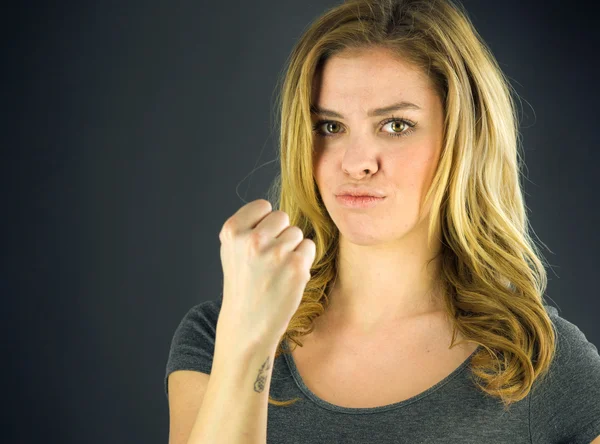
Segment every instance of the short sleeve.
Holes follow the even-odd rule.
[[[177,370],[192,370],[205,373],[210,375],[214,353],[217,321],[221,306],[222,300],[216,301],[209,300],[194,306],[186,313],[176,329],[173,336],[168,357],[164,379],[164,392],[168,398],[168,375]]]
[[[557,349],[555,358],[546,377],[535,381],[530,396],[530,420],[531,442],[535,444],[567,443],[572,444],[588,444],[600,434],[600,357],[597,347],[587,339],[584,333],[577,326],[558,315],[556,307],[546,306],[547,311],[554,325],[557,336]]]

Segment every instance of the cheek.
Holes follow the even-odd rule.
[[[436,159],[435,154],[422,155],[425,150],[416,149],[409,152],[405,151],[399,154],[394,155],[387,161],[389,176],[392,178],[399,190],[417,193],[423,189],[431,181],[436,168]]]
[[[419,159],[415,164],[415,170],[419,171],[419,175],[421,183],[426,187],[432,180],[437,168],[439,160],[439,150],[429,149],[425,157]]]
[[[313,154],[312,162],[314,175],[320,185],[325,176],[327,176],[327,171],[331,170],[331,165],[333,160],[331,156],[327,156],[323,154],[323,151],[319,150],[315,150]]]

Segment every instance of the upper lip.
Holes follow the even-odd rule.
[[[347,195],[350,196],[370,196],[383,198],[385,195],[382,191],[375,189],[363,187],[349,186],[345,186],[340,188],[336,195],[339,196]]]

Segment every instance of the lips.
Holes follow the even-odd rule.
[[[362,187],[343,187],[335,194],[338,196],[368,197],[377,197],[381,198],[385,197],[385,193],[383,191],[375,189]]]
[[[377,205],[386,198],[382,198],[373,196],[359,196],[339,195],[335,198],[340,204],[348,208],[360,209],[364,209],[373,207]]]

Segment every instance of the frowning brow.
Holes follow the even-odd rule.
[[[385,107],[373,109],[368,111],[367,115],[368,117],[381,116],[386,115],[394,111],[404,110],[408,109],[417,110],[421,110],[421,107],[411,102],[402,101]],[[311,105],[310,112],[311,110],[311,114],[315,114],[328,117],[340,118],[344,118],[342,114],[338,113],[338,112],[319,107],[318,105]]]

